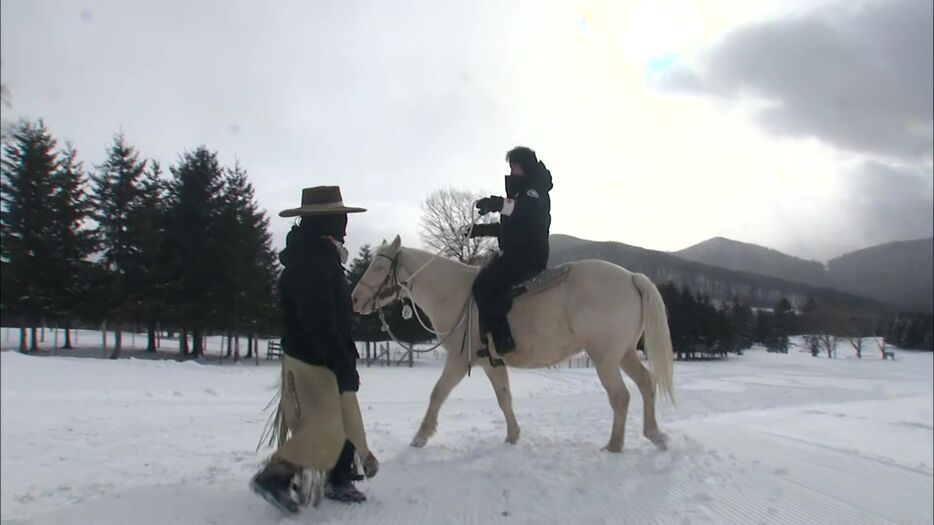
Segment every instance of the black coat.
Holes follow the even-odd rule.
[[[349,288],[337,249],[331,241],[325,238],[305,235],[297,226],[287,235],[287,247],[279,256],[284,267],[279,280],[279,289],[285,330],[281,342],[283,350],[286,354],[311,365],[327,367],[335,373],[341,392],[359,390],[359,379],[356,369],[356,360],[359,356],[351,334],[352,307]]]
[[[543,164],[539,163],[538,168],[527,175],[506,177],[506,198],[513,200],[513,208],[510,214],[501,213],[501,223],[475,225],[472,236],[494,236],[498,238],[499,247],[504,256],[520,267],[536,268],[540,271],[546,267],[549,255],[549,237],[551,220],[549,191],[553,188],[551,174]]]

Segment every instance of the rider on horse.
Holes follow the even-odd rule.
[[[472,291],[478,306],[482,341],[486,343],[490,333],[497,353],[503,355],[516,350],[507,319],[512,303],[512,287],[540,273],[546,268],[549,255],[550,203],[549,191],[553,188],[550,171],[537,158],[534,151],[526,147],[516,147],[506,154],[512,172],[505,179],[506,197],[492,196],[477,200],[476,207],[481,215],[497,211],[501,216],[500,223],[474,225],[469,237],[497,237],[501,253],[482,269],[476,279]]]

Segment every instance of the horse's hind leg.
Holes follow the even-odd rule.
[[[453,354],[449,353],[442,373],[431,393],[429,407],[418,431],[410,445],[414,447],[423,447],[436,430],[438,414],[442,405],[453,388],[461,381],[468,371],[467,363],[463,359],[451,358]]]
[[[607,393],[610,404],[614,412],[613,425],[609,442],[605,449],[610,452],[621,452],[623,448],[626,420],[630,396],[622,377],[618,363],[613,361],[618,358],[606,359],[596,365],[598,375]]]
[[[657,423],[655,409],[655,383],[651,373],[639,360],[637,350],[633,347],[624,354],[621,365],[626,374],[635,382],[643,398],[644,410],[644,436],[659,448],[663,450],[667,448],[667,436],[660,431]]]
[[[506,367],[498,367],[484,366],[484,369],[494,389],[498,403],[504,414],[507,425],[507,434],[506,441],[514,445],[518,440],[520,435],[520,430],[513,409],[511,392],[509,386],[509,379]]]

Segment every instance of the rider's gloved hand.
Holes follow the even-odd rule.
[[[480,215],[485,215],[491,212],[501,212],[504,205],[504,198],[497,196],[491,196],[478,200],[474,206],[479,210]]]
[[[498,237],[498,224],[475,224],[472,229],[469,233],[469,238],[488,237]]]

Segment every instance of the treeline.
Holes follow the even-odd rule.
[[[113,139],[101,165],[86,167],[71,144],[60,147],[42,121],[17,123],[4,140],[0,170],[2,205],[0,209],[0,315],[5,326],[20,326],[20,350],[37,351],[37,326],[100,327],[114,332],[113,357],[120,357],[122,332],[143,329],[148,333],[147,351],[156,352],[159,333],[178,334],[182,356],[202,356],[205,334],[223,334],[229,337],[228,352],[239,358],[239,337],[248,337],[247,356],[252,353],[256,336],[278,336],[280,319],[276,282],[280,270],[266,215],[259,207],[244,167],[221,165],[216,153],[203,146],[182,153],[166,173],[158,161],[145,158],[119,133]],[[902,348],[932,349],[932,318],[931,314],[857,315],[819,297],[796,309],[784,298],[771,309],[754,309],[738,301],[721,303],[668,283],[658,286],[666,303],[675,351],[682,357],[725,354],[759,343],[775,351],[787,351],[789,335],[806,334],[816,356],[822,344],[827,353],[841,337],[856,342],[874,335]],[[432,339],[415,318],[404,319],[402,305],[394,304],[386,309],[390,329],[396,337],[413,343]],[[354,316],[354,337],[359,341],[383,341],[389,337],[376,316]],[[365,245],[348,269],[348,281],[354,286],[373,259],[370,247]],[[64,348],[71,348],[70,330],[65,330]]]
[[[222,333],[236,339],[274,332],[277,319],[276,279],[279,270],[265,213],[257,206],[254,190],[242,165],[222,166],[216,153],[203,146],[182,153],[166,174],[158,161],[145,158],[118,133],[107,148],[106,160],[98,166],[86,167],[70,143],[61,148],[41,120],[14,125],[2,151],[2,316],[4,324],[21,327],[20,349],[37,350],[36,327],[41,325],[74,326],[101,326],[115,331],[112,357],[118,357],[121,350],[120,332],[144,327],[149,334],[147,350],[156,351],[157,330],[179,333],[181,354],[195,356],[203,354],[205,333]],[[72,347],[67,329],[64,348]]]
[[[35,351],[39,348],[38,326],[66,327],[63,349],[72,348],[70,328],[100,327],[113,332],[112,358],[120,357],[123,331],[147,331],[147,350],[155,353],[161,333],[178,335],[180,354],[190,357],[202,356],[206,334],[228,335],[227,355],[239,360],[239,337],[247,336],[246,358],[252,356],[256,336],[277,338],[282,327],[276,287],[280,268],[271,240],[268,217],[259,207],[245,169],[241,165],[222,166],[216,153],[202,146],[181,154],[166,174],[158,161],[145,158],[118,133],[106,150],[106,160],[98,166],[86,167],[71,144],[60,146],[41,120],[13,125],[2,149],[2,235],[0,312],[4,326],[20,326],[20,351]],[[403,320],[401,304],[385,309],[392,333],[404,341],[419,342],[432,339],[414,318]],[[376,316],[354,315],[354,335],[358,341],[383,341],[389,338]],[[353,287],[371,263],[371,248],[365,245],[347,273]]]
[[[905,348],[928,350],[934,350],[934,314],[916,313],[903,313],[898,315],[887,324],[885,334],[886,341],[898,347]]]
[[[738,301],[718,303],[710,300],[708,296],[694,293],[687,288],[665,283],[658,287],[666,305],[674,350],[679,358],[716,357],[741,350],[760,343],[770,351],[787,353],[792,335],[804,335],[805,343],[815,356],[825,351],[831,358],[838,342],[846,341],[853,347],[858,357],[862,357],[864,339],[875,337],[884,343],[902,348],[931,350],[934,328],[934,317],[928,314],[900,314],[895,316],[874,314],[855,315],[851,310],[844,310],[832,305],[822,305],[811,297],[800,308],[795,308],[788,299],[782,298],[771,308],[752,308]]]

